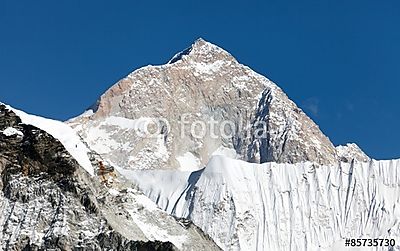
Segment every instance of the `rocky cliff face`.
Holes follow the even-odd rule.
[[[59,141],[46,132],[34,126],[21,123],[21,119],[4,105],[0,105],[0,170],[2,178],[0,182],[0,208],[2,212],[0,216],[0,246],[2,250],[165,250],[216,250],[220,249],[197,228],[190,224],[184,225],[160,210],[130,183],[111,170],[99,169],[99,176],[92,176],[84,170]],[[113,173],[113,183],[108,182],[108,177]]]
[[[161,66],[147,66],[133,72],[110,88],[98,101],[92,109],[69,122],[91,147],[116,166],[127,169],[173,168],[195,170],[205,166],[211,155],[222,152],[236,158],[251,162],[262,163],[270,161],[292,163],[311,161],[321,164],[332,164],[337,162],[336,150],[329,140],[306,114],[292,102],[280,88],[269,80],[236,61],[228,52],[200,38],[189,48],[173,57],[169,63]],[[146,130],[155,122],[158,132],[148,137]],[[201,121],[206,124],[206,130],[201,130]],[[211,128],[210,122],[215,120],[215,127]]]

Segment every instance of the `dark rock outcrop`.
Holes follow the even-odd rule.
[[[90,178],[81,168],[59,141],[44,131],[30,125],[23,124],[18,116],[3,105],[0,105],[0,165],[1,179],[0,188],[2,192],[0,196],[0,208],[2,212],[0,219],[0,245],[3,250],[159,250],[176,250],[171,242],[131,240],[114,230],[99,206],[101,204],[95,191],[103,186],[98,180]],[[88,179],[94,184],[88,184],[81,181]]]

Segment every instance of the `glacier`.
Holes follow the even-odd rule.
[[[344,238],[394,238],[398,241],[395,250],[399,250],[400,218],[400,160],[393,160],[362,162],[341,163],[333,166],[323,166],[308,162],[294,164],[272,163],[257,164],[229,158],[220,154],[212,157],[204,169],[193,172],[184,172],[173,170],[125,170],[124,175],[138,184],[139,188],[162,209],[175,216],[189,219],[214,239],[219,246],[226,250],[327,250],[344,248]]]

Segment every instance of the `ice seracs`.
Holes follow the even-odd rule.
[[[162,170],[142,171],[130,171],[127,177],[135,181],[144,192],[163,209],[171,214],[191,220],[208,234],[225,250],[327,250],[336,245],[343,245],[343,238],[394,238],[399,241],[400,231],[400,160],[343,163],[333,166],[319,166],[310,162],[294,164],[279,164],[275,163],[255,164],[218,155],[213,156],[205,169],[192,173]]]

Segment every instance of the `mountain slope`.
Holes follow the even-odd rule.
[[[70,153],[75,149],[66,150],[63,144],[48,133],[34,126],[23,123],[14,111],[0,104],[0,170],[2,174],[0,200],[0,206],[3,212],[0,218],[0,244],[2,250],[10,250],[35,249],[46,250],[50,249],[63,250],[79,249],[91,250],[219,250],[219,248],[196,227],[190,224],[185,225],[163,212],[128,181],[110,168],[106,169],[100,160],[100,167],[96,167],[96,175],[92,175],[82,168]],[[42,127],[50,127],[52,132],[68,131],[62,123],[58,128],[56,122],[41,118],[35,117],[35,122]],[[75,136],[67,135],[70,140],[76,140]],[[18,111],[25,118],[30,116]],[[63,136],[62,141],[68,139]],[[90,160],[92,165],[96,161]]]
[[[345,145],[340,145],[336,147],[338,156],[341,161],[346,162],[350,162],[354,159],[358,161],[364,162],[368,162],[371,160],[356,144],[352,143],[349,143]]]
[[[213,153],[224,151],[242,160],[259,163],[270,161],[289,163],[312,161],[322,164],[332,164],[337,162],[336,150],[327,137],[319,130],[318,126],[291,101],[277,85],[238,62],[226,51],[199,38],[190,48],[175,56],[168,64],[157,66],[146,66],[133,72],[118,82],[102,95],[95,106],[80,116],[68,122],[94,150],[117,166],[127,169],[173,168],[195,170],[205,166]],[[156,134],[146,131],[152,124],[155,128]],[[199,123],[205,124],[205,130],[200,130]],[[216,128],[211,128],[210,121],[215,121]]]
[[[78,161],[79,165],[85,169],[89,174],[94,175],[94,168],[88,156],[90,151],[72,129],[72,128],[62,122],[33,115],[24,112],[16,109],[6,104],[6,108],[13,111],[21,120],[22,123],[32,125],[39,128],[44,131],[48,133],[60,141],[73,158]]]

